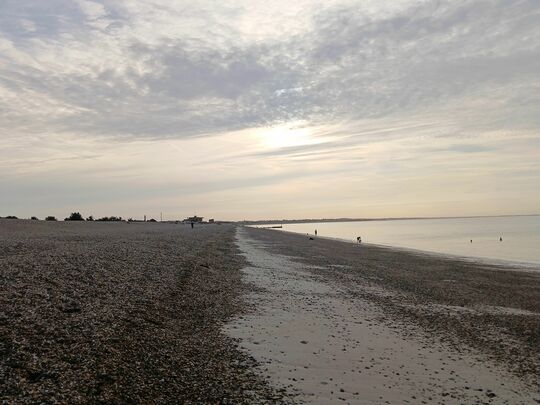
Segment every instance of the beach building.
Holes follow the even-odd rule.
[[[196,216],[189,217],[183,220],[183,222],[188,223],[202,223],[203,221],[203,217],[199,217],[195,215]]]

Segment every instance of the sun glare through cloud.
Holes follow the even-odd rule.
[[[264,148],[283,148],[306,145],[312,145],[322,143],[323,140],[314,138],[311,128],[304,127],[305,123],[290,123],[267,128],[257,129],[254,134]]]
[[[540,87],[538,3],[533,1],[501,1],[441,2],[409,0],[390,2],[340,0],[285,2],[231,2],[107,1],[4,1],[0,6],[0,91],[1,129],[0,180],[5,191],[0,208],[25,211],[37,184],[52,193],[37,193],[43,213],[65,209],[63,198],[85,206],[87,200],[76,192],[82,183],[93,189],[98,169],[111,174],[98,180],[102,204],[138,216],[143,206],[155,204],[150,192],[167,194],[164,210],[177,215],[197,203],[207,205],[215,196],[217,184],[238,196],[227,214],[218,201],[212,206],[228,219],[235,219],[238,212],[250,212],[251,218],[275,215],[276,211],[255,201],[254,188],[262,198],[276,198],[276,189],[310,190],[314,177],[320,190],[316,201],[301,193],[280,216],[294,216],[302,208],[311,215],[372,216],[382,214],[377,208],[404,199],[394,215],[428,215],[471,214],[531,213],[540,204],[539,129],[537,93]],[[394,191],[396,182],[423,199],[415,207]],[[186,197],[183,190],[191,186],[192,167],[199,170],[198,196]],[[448,199],[447,189],[433,188],[432,178],[451,178],[448,184],[458,201]],[[517,197],[516,186],[528,193],[527,199]],[[169,158],[171,145],[180,151]],[[128,197],[142,191],[139,200]],[[391,174],[373,181],[381,173]],[[339,194],[328,192],[339,186]],[[118,172],[124,180],[118,185]]]

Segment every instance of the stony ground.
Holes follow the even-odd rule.
[[[242,310],[240,270],[244,263],[234,247],[234,228],[230,226],[203,226],[192,229],[183,225],[108,223],[55,223],[0,220],[0,403],[248,403],[280,400],[281,394],[272,391],[253,371],[253,359],[237,350],[237,343],[221,333],[222,323]]]
[[[307,236],[273,230],[245,228],[248,237],[263,242],[269,251],[290,256],[297,260],[316,267],[310,271],[348,287],[359,297],[377,304],[386,314],[386,320],[395,326],[401,324],[402,333],[407,334],[407,324],[411,323],[424,329],[427,333],[450,344],[458,352],[467,351],[471,348],[503,366],[536,389],[540,389],[540,271],[525,271],[509,267],[480,264],[415,253],[317,238],[310,240]]]
[[[273,390],[256,371],[256,362],[238,347],[238,342],[223,334],[223,324],[245,312],[244,293],[248,287],[242,282],[240,269],[246,264],[235,245],[235,228],[225,224],[191,228],[171,224],[79,223],[2,220],[0,224],[0,403],[235,403],[290,402],[284,393]],[[458,352],[471,347],[498,362],[528,383],[540,388],[540,272],[528,272],[320,239],[310,240],[304,236],[267,230],[245,229],[251,238],[261,240],[270,251],[285,254],[312,266],[317,276],[348,286],[353,293],[379,306],[387,316],[385,321],[403,325],[402,332],[407,334],[407,325],[412,323],[452,345]]]

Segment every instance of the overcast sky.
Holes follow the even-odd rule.
[[[447,1],[409,0],[182,1],[162,0],[0,0],[0,216],[56,215],[62,218],[74,210],[87,215],[155,216],[163,211],[166,220],[196,214],[225,219],[332,217],[377,217],[539,213],[540,201],[540,2],[536,0]]]

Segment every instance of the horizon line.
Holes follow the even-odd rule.
[[[350,217],[332,218],[313,218],[291,219],[277,219],[251,220],[233,221],[231,222],[250,223],[267,223],[308,222],[344,222],[367,221],[399,220],[439,219],[453,219],[476,218],[486,218],[509,217],[517,217],[540,216],[540,213],[532,213],[530,214],[511,214],[489,215],[475,215],[453,216],[440,216],[418,217],[383,217],[365,218],[367,217],[359,218]]]

